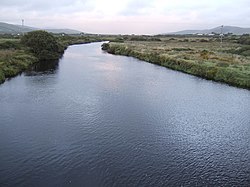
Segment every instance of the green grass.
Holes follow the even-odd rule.
[[[194,38],[185,40],[183,37],[180,41],[178,38],[169,40],[164,37],[161,42],[157,41],[128,41],[121,43],[116,43],[112,42],[103,46],[103,49],[110,53],[119,55],[132,56],[142,60],[176,70],[208,79],[223,82],[235,86],[250,89],[250,58],[246,55],[230,53],[230,50],[233,50],[243,48],[248,48],[248,47],[232,42],[224,42],[222,48],[220,42],[211,40],[204,42],[198,37],[195,42]]]
[[[22,50],[0,50],[0,83],[4,82],[6,78],[9,78],[15,76],[25,70],[32,64],[36,62],[37,62],[37,58],[32,54],[26,51]]]
[[[8,38],[0,38],[0,83],[4,82],[6,78],[9,78],[15,76],[25,70],[32,64],[38,61],[38,59],[30,52],[29,52],[28,48],[24,46],[20,43],[20,39]]]

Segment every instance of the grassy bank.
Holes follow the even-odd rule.
[[[2,38],[0,35],[0,84],[4,82],[7,78],[10,78],[15,76],[26,70],[33,64],[38,62],[39,60],[39,56],[38,56],[28,47],[23,44],[22,45],[21,38],[23,37],[17,36],[14,37],[10,35],[8,36],[3,35]],[[64,51],[69,45],[89,43],[92,42],[104,41],[101,37],[91,36],[68,36],[56,35],[55,37],[57,41],[64,50],[59,51],[62,55]],[[49,51],[45,51],[45,55],[48,55]],[[59,55],[55,57],[60,59],[60,53]],[[43,54],[39,55],[43,57]]]
[[[36,62],[37,62],[37,58],[33,56],[33,54],[26,52],[28,51],[22,50],[0,50],[0,83],[3,83],[7,77],[8,78],[15,76],[25,70],[31,65]]]
[[[160,41],[123,41],[122,43],[112,42],[103,45],[103,49],[112,54],[130,56],[155,64],[204,78],[226,83],[235,86],[250,89],[250,69],[249,46],[230,41],[226,41],[221,45],[219,41],[215,39],[193,38],[192,37],[186,38],[165,38],[160,38]]]
[[[15,76],[25,70],[32,64],[38,61],[38,60],[32,53],[28,51],[28,49],[20,44],[20,39],[7,38],[1,38],[0,41],[0,83],[4,82],[6,78],[9,78]]]

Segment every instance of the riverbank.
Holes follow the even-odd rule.
[[[243,46],[235,43],[224,43],[222,47],[221,47],[219,42],[215,41],[205,41],[207,42],[199,41],[190,41],[183,39],[180,42],[176,39],[168,39],[170,40],[158,41],[125,41],[121,43],[117,43],[111,42],[103,45],[101,48],[111,54],[129,56],[145,61],[179,71],[201,77],[207,79],[225,83],[233,86],[250,89],[250,61],[249,56],[237,55],[238,54],[228,53]]]
[[[5,82],[6,79],[13,77],[21,73],[26,70],[31,66],[36,63],[39,62],[39,58],[33,53],[31,52],[29,48],[21,43],[21,39],[19,38],[14,38],[11,37],[7,38],[0,38],[0,84],[4,82]],[[82,44],[102,41],[102,39],[94,37],[90,37],[70,36],[58,36],[57,39],[58,43],[62,46],[64,50],[62,50],[61,54],[62,56],[65,50],[66,50],[68,46],[76,44]]]
[[[7,78],[9,78],[13,77],[17,75],[28,68],[30,66],[38,61],[38,60],[25,46],[21,45],[20,40],[21,39],[5,38],[1,38],[0,41],[0,84],[4,82]]]
[[[38,60],[33,54],[32,54],[24,50],[0,50],[0,84],[4,82],[7,78],[10,78],[15,76],[19,74],[24,71],[33,64],[39,61]]]

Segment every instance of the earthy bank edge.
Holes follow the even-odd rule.
[[[23,45],[20,39],[12,39],[6,38],[8,39],[1,39],[0,42],[0,84],[4,83],[7,79],[14,77],[17,75],[30,68],[32,65],[41,61],[44,61],[44,63],[48,63],[45,61],[49,61],[49,59],[45,60],[39,58],[35,53],[31,51],[29,47]],[[98,42],[103,41],[103,40],[99,38],[89,37],[74,37],[66,36],[64,37],[59,37],[58,36],[57,41],[60,45],[62,49],[57,52],[59,53],[52,58],[54,60],[59,60],[64,53],[64,52],[70,45],[81,44],[85,44],[93,42]]]
[[[242,74],[235,70],[228,67],[211,66],[206,64],[200,64],[185,60],[166,57],[156,52],[154,53],[143,52],[139,52],[134,49],[119,43],[104,43],[101,49],[111,54],[127,56],[134,57],[140,60],[146,61],[150,63],[166,67],[175,70],[200,77],[206,79],[229,84],[229,85],[241,88],[250,89],[250,78],[249,74]]]

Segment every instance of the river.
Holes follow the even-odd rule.
[[[31,70],[0,85],[0,186],[6,187],[10,186],[41,187],[56,186],[60,187],[67,186],[173,186],[250,186],[250,91],[210,81],[168,69],[128,57],[110,55],[100,50],[101,42],[82,45],[76,45],[68,48],[59,63],[52,64],[48,67],[39,64]]]

